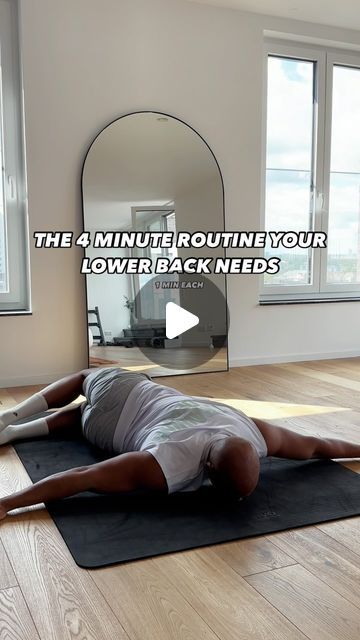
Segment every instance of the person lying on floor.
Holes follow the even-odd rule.
[[[0,414],[0,445],[23,439],[60,433],[65,429],[81,432],[89,442],[112,455],[109,459],[93,465],[76,468],[50,476],[25,489],[0,500],[0,520],[13,509],[62,498],[89,490],[104,492],[127,492],[139,490],[166,493],[195,490],[209,481],[217,488],[236,498],[248,497],[254,490],[259,480],[260,458],[270,456],[302,460],[317,458],[360,458],[360,445],[338,440],[301,435],[259,419],[249,417],[240,411],[218,402],[187,395],[152,381],[147,375],[113,368],[87,369],[52,384],[15,407]],[[20,420],[49,409],[65,407],[81,394],[85,394],[86,402],[75,407],[70,407],[23,424],[15,424]]]

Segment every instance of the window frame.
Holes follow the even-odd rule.
[[[166,220],[167,216],[175,212],[175,204],[170,205],[161,205],[157,206],[153,205],[149,206],[132,206],[131,209],[132,230],[138,228],[136,218],[137,212],[148,212],[150,215],[150,219],[146,221],[150,223],[159,219],[162,233],[167,230],[166,225]],[[131,287],[133,291],[134,300],[138,300],[139,305],[136,309],[137,313],[137,319],[139,324],[147,324],[151,323],[155,325],[160,324],[164,321],[160,320],[155,320],[142,315],[142,311],[141,308],[142,304],[140,292],[141,290],[139,274],[138,273],[131,275]],[[150,246],[143,249],[143,256],[152,259]],[[162,249],[163,256],[167,256],[169,253],[167,248]],[[136,250],[130,253],[136,257]],[[173,295],[175,290],[172,290]]]
[[[9,288],[8,292],[0,293],[0,315],[31,313],[30,304],[29,249],[29,235],[28,222],[24,132],[23,113],[23,97],[21,67],[21,56],[19,42],[18,3],[11,0],[0,0],[0,75],[2,94],[2,132],[3,167],[1,174],[4,190],[4,215],[6,230],[6,248],[8,267],[8,278]]]
[[[330,173],[332,88],[332,74],[334,65],[357,67],[360,71],[360,52],[347,52],[333,48],[288,41],[266,38],[264,49],[264,69],[262,137],[261,186],[261,228],[266,229],[265,222],[267,139],[267,99],[268,59],[270,55],[315,62],[313,127],[313,179],[312,184],[313,222],[313,231],[322,231],[327,233],[329,218],[329,195]],[[327,268],[327,249],[312,249],[312,285],[265,285],[263,276],[260,280],[260,304],[292,302],[318,302],[332,300],[353,300],[360,299],[360,283],[342,284],[326,282]],[[283,231],[292,231],[289,227]]]

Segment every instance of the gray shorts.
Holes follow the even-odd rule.
[[[84,437],[94,445],[108,452],[113,452],[113,437],[121,413],[130,392],[137,384],[147,379],[152,379],[145,373],[131,372],[120,368],[113,367],[97,369],[85,378],[83,385],[83,392],[87,400],[82,406],[82,429]]]

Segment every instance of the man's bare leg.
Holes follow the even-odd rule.
[[[8,425],[0,434],[0,446],[11,442],[34,437],[39,437],[66,431],[70,431],[74,435],[80,434],[81,429],[81,407],[79,406],[68,408],[23,424]]]
[[[50,435],[66,431],[70,432],[75,435],[79,434],[81,431],[81,407],[79,404],[78,406],[64,409],[53,413],[46,418]]]
[[[57,408],[65,406],[77,398],[82,392],[83,380],[95,369],[84,369],[84,370],[66,377],[45,387],[42,391],[31,396],[11,409],[4,412],[0,412],[0,432],[8,426],[13,424],[20,420],[41,412],[49,408]]]
[[[95,369],[85,369],[77,373],[72,374],[53,383],[42,389],[40,393],[42,394],[48,404],[48,408],[59,408],[68,405],[80,395],[82,394],[82,389],[84,380],[90,373],[95,371]]]
[[[252,418],[262,434],[266,442],[269,456],[274,456],[292,459],[302,459],[325,458],[331,459],[344,458],[360,458],[360,445],[339,439],[323,438],[299,434],[287,429],[256,418]]]

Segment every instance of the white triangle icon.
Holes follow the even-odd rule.
[[[166,336],[168,339],[172,339],[182,334],[195,326],[199,323],[199,318],[195,315],[172,302],[166,303]]]

